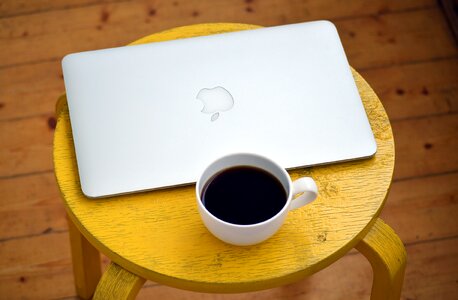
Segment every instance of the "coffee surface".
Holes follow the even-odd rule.
[[[287,198],[287,194],[281,182],[274,176],[266,171],[259,168],[248,166],[239,166],[226,169],[218,173],[211,178],[204,187],[201,197],[203,203],[207,210],[216,217],[229,223],[244,225],[254,224],[262,222],[269,219],[277,214],[285,205]]]

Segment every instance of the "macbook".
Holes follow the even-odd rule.
[[[62,63],[77,161],[82,190],[88,197],[101,197],[194,183],[206,166],[218,157],[231,153],[250,152],[267,156],[289,169],[370,157],[376,152],[376,144],[360,97],[335,26],[327,21],[312,22],[146,44],[85,52],[66,55]]]

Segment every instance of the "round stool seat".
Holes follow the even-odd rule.
[[[67,104],[64,96],[58,103],[58,117],[54,143],[54,159],[56,176],[68,214],[80,232],[100,251],[123,268],[146,279],[184,289],[212,292],[238,292],[264,289],[295,281],[320,270],[343,256],[363,238],[375,222],[384,204],[392,179],[394,164],[394,140],[389,120],[379,99],[369,85],[356,71],[352,71],[378,145],[377,155],[369,159],[294,170],[289,172],[293,180],[301,176],[310,176],[316,180],[319,190],[319,197],[312,204],[290,212],[284,225],[272,238],[258,245],[243,247],[228,245],[214,237],[204,226],[200,219],[196,205],[194,185],[119,196],[101,199],[89,199],[82,194],[80,186]],[[238,24],[203,24],[177,28],[152,35],[141,39],[133,44],[145,43],[256,28],[258,26]]]

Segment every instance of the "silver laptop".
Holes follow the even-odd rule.
[[[332,23],[325,21],[312,22],[133,46],[77,53],[66,56],[62,63],[75,147],[82,190],[88,197],[100,197],[167,187],[195,182],[205,166],[222,155],[237,152],[250,152],[262,154],[277,161],[287,169],[370,157],[376,152],[376,144],[336,29]]]

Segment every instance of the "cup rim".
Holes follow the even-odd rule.
[[[196,183],[195,190],[196,194],[196,198],[199,207],[205,211],[210,217],[216,221],[228,226],[236,228],[252,228],[264,225],[264,224],[268,223],[277,218],[284,213],[284,211],[289,209],[292,197],[292,181],[287,171],[276,162],[269,158],[265,156],[259,154],[247,152],[237,152],[221,156],[209,163],[201,173]],[[275,214],[275,215],[264,221],[252,224],[236,224],[225,221],[213,215],[203,204],[201,200],[200,189],[202,182],[201,183],[202,176],[213,164],[220,160],[233,156],[241,156],[239,155],[250,156],[255,156],[263,159],[268,161],[278,168],[288,181],[289,189],[285,192],[287,192],[287,198],[285,204],[282,209]],[[245,164],[237,164],[230,167],[245,166]],[[274,176],[278,179],[279,178],[269,171],[268,172]]]

